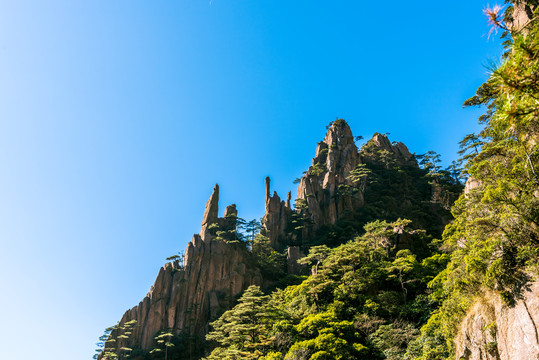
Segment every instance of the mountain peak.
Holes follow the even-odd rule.
[[[376,162],[378,154],[372,152],[374,146],[378,150],[387,151],[401,164],[413,165],[417,166],[417,163],[412,152],[411,154],[406,145],[401,142],[391,142],[386,134],[375,133],[371,139],[362,147],[361,152],[362,157],[367,161]]]
[[[351,129],[347,123],[344,119],[338,119],[331,123],[326,134],[325,138],[323,142],[331,147],[332,145],[339,146],[345,146],[350,144],[354,144],[354,138]]]

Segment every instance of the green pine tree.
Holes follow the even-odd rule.
[[[218,346],[210,355],[207,360],[227,359],[246,359],[257,358],[262,355],[265,350],[269,345],[272,340],[265,336],[271,326],[271,322],[276,316],[274,311],[268,304],[269,296],[264,295],[258,286],[251,285],[243,294],[234,308],[226,312],[217,320],[210,324],[213,330],[208,333],[206,337],[207,340],[216,342]]]

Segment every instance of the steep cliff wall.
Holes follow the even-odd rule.
[[[270,187],[270,178],[266,176],[265,183],[265,214],[262,220],[262,225],[265,231],[266,236],[269,238],[271,245],[275,248],[279,248],[288,225],[291,219],[292,211],[290,202],[292,193],[288,192],[286,202],[281,200],[277,193],[275,191],[271,196]]]
[[[120,322],[120,326],[132,320],[137,321],[129,340],[118,340],[118,348],[124,346],[150,349],[154,344],[154,337],[157,332],[164,329],[172,329],[175,334],[183,333],[203,339],[210,321],[232,306],[236,297],[252,284],[260,284],[262,280],[259,270],[254,266],[245,244],[237,242],[230,243],[216,239],[215,231],[235,228],[234,216],[236,212],[234,204],[227,207],[224,218],[218,218],[219,187],[216,185],[210,198],[207,203],[200,234],[195,234],[186,248],[184,266],[178,262],[166,264],[159,272],[154,284],[148,294],[139,304],[124,314]]]
[[[295,245],[302,245],[302,240],[297,240],[294,229],[298,224],[291,223],[293,217],[300,218],[306,221],[302,224],[301,239],[310,239],[321,226],[334,224],[341,219],[347,219],[354,220],[355,212],[365,205],[364,193],[367,186],[367,181],[354,182],[350,177],[350,172],[363,163],[379,162],[379,153],[385,151],[389,157],[399,164],[418,168],[417,162],[406,146],[398,142],[392,144],[385,135],[376,133],[359,152],[354,137],[348,124],[343,119],[334,121],[329,128],[323,141],[319,142],[311,165],[299,182],[295,209],[291,209],[289,192],[286,202],[282,201],[276,192],[270,195],[270,179],[266,177],[266,211],[262,223],[265,234],[275,248],[280,249],[286,246],[283,242],[291,242]]]
[[[499,295],[492,293],[487,294],[478,299],[476,303],[471,307],[461,325],[459,333],[455,341],[456,347],[456,359],[469,360],[539,360],[539,282],[534,282],[529,285],[528,290],[524,292],[523,297],[512,306],[505,305],[500,299]]]
[[[316,153],[308,170],[300,180],[297,192],[297,204],[305,204],[304,208],[297,205],[295,210],[291,210],[290,203],[291,193],[288,194],[286,204],[275,192],[271,197],[269,188],[270,182],[268,177],[266,181],[266,213],[262,221],[263,229],[274,247],[279,248],[284,246],[282,242],[284,237],[293,237],[292,233],[295,225],[290,223],[294,214],[302,213],[302,217],[309,220],[309,226],[304,227],[302,238],[308,238],[321,226],[328,224],[333,224],[340,218],[363,205],[362,193],[346,194],[339,192],[341,186],[353,186],[352,181],[347,178],[349,174],[361,161],[350,127],[344,120],[337,120],[330,126],[324,139],[317,146]]]
[[[330,127],[323,141],[317,144],[316,154],[308,171],[301,179],[298,187],[297,198],[305,201],[308,207],[308,211],[312,218],[314,230],[325,224],[333,224],[348,211],[351,211],[363,205],[363,192],[356,192],[350,195],[339,191],[339,187],[343,185],[355,186],[348,177],[350,172],[361,162],[358,150],[354,142],[354,138],[350,128],[344,120],[337,120]]]

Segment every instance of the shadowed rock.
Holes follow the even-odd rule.
[[[211,196],[207,203],[202,223],[201,234],[195,234],[186,247],[184,265],[178,262],[165,264],[160,270],[154,284],[146,296],[139,304],[124,314],[120,322],[120,326],[131,320],[137,321],[129,340],[118,339],[117,346],[138,347],[147,350],[154,346],[154,338],[157,332],[164,329],[170,329],[177,334],[183,333],[194,336],[201,342],[208,329],[208,324],[224,311],[232,306],[236,297],[251,285],[263,283],[260,272],[253,264],[245,244],[240,242],[230,243],[220,240],[210,233],[209,225],[215,224],[223,229],[235,228],[237,211],[235,205],[231,205],[226,208],[224,219],[218,217],[219,186],[215,185]],[[113,339],[119,334],[112,332]]]
[[[348,211],[356,209],[363,205],[363,194],[359,192],[352,194],[347,194],[341,191],[342,186],[353,186],[352,182],[348,177],[351,171],[361,162],[357,148],[350,128],[344,120],[337,120],[330,127],[323,142],[318,143],[315,157],[313,158],[312,165],[307,172],[301,179],[298,188],[297,198],[305,200],[308,210],[313,222],[312,228],[305,231],[311,232],[326,224],[333,224]],[[310,235],[306,233],[304,237]]]
[[[205,210],[202,222],[200,234],[203,240],[209,240],[211,237],[208,230],[209,226],[217,222],[218,218],[218,212],[219,192],[219,188],[218,184],[216,184],[211,195],[206,204]]]
[[[262,220],[262,224],[265,234],[269,238],[271,245],[275,248],[280,248],[279,240],[284,234],[289,222],[292,211],[290,207],[290,202],[291,194],[287,194],[287,201],[282,201],[275,191],[271,197],[270,194],[270,177],[265,177],[265,214]]]

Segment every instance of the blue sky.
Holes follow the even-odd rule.
[[[456,158],[457,143],[465,134],[476,130],[481,109],[462,109],[462,104],[487,77],[486,63],[499,61],[501,50],[498,40],[487,40],[488,29],[482,11],[487,3],[475,0],[402,2],[344,1],[186,0],[0,1],[0,285],[2,289],[0,304],[2,358],[58,360],[89,359],[104,328],[117,322],[125,310],[137,304],[147,292],[165,258],[183,249],[199,228],[205,203],[217,181],[221,188],[221,208],[236,202],[241,216],[250,219],[264,215],[264,176],[272,176],[272,187],[282,195],[296,187],[291,182],[307,168],[328,123],[338,117],[346,118],[355,134],[369,137],[375,132],[390,133],[390,140],[405,142],[412,152],[438,151],[447,163]]]

